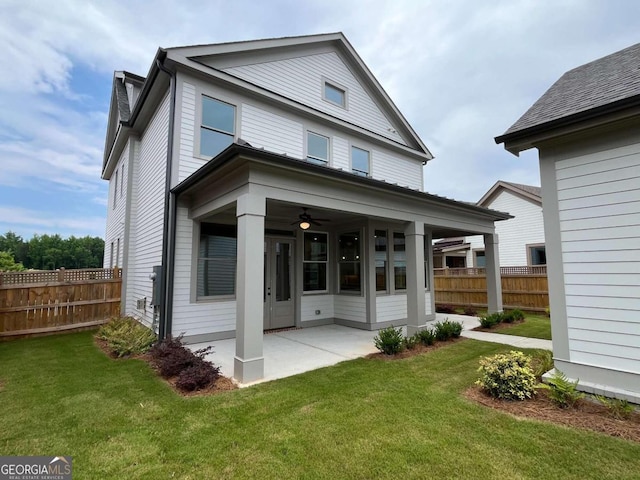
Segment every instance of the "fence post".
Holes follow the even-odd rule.
[[[58,281],[60,282],[64,282],[65,267],[60,267],[58,270]]]
[[[113,267],[112,276],[113,279],[117,279],[120,278],[120,268],[116,266],[117,267]]]

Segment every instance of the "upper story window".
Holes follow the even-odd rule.
[[[337,105],[341,107],[346,108],[346,90],[339,87],[326,81],[325,81],[323,85],[323,96],[324,100]]]
[[[369,151],[356,147],[351,147],[351,160],[352,172],[358,175],[363,176],[369,176],[370,172],[370,155]]]
[[[327,165],[329,161],[329,138],[312,132],[307,132],[307,160],[313,163],[321,165]]]
[[[229,104],[203,95],[202,100],[202,119],[200,133],[200,155],[210,157],[214,157],[227,147],[233,142],[235,133],[235,106]]]

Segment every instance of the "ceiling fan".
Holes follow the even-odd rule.
[[[309,229],[311,225],[322,226],[321,222],[330,222],[330,219],[316,218],[312,218],[312,216],[308,213],[308,209],[306,207],[302,207],[303,212],[299,216],[299,220],[292,222],[291,225],[298,224],[301,229],[305,230]]]

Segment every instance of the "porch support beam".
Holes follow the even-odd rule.
[[[430,229],[425,235],[424,240],[426,244],[427,253],[427,257],[426,259],[428,267],[426,274],[429,276],[427,283],[430,296],[430,307],[425,317],[427,321],[435,321],[436,317],[435,302],[435,285],[433,261],[433,235]]]
[[[365,261],[361,262],[364,267],[364,291],[366,302],[366,323],[374,325],[377,321],[377,307],[375,251],[375,227],[372,220],[368,218],[365,230],[364,240],[364,257]]]
[[[263,333],[264,248],[264,232],[266,208],[266,198],[253,194],[244,194],[237,199],[237,268],[236,291],[236,354],[234,360],[234,377],[241,383],[248,383],[264,378]]]
[[[497,234],[485,234],[484,237],[486,266],[486,276],[488,307],[488,313],[494,313],[503,311],[501,280],[499,258],[499,240]]]
[[[407,276],[407,335],[410,336],[425,328],[426,328],[425,296],[424,257],[424,223],[419,221],[415,221],[408,224],[405,228],[406,272]]]

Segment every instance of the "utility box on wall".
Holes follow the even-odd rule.
[[[160,287],[160,281],[162,273],[162,266],[153,266],[153,273],[149,276],[152,281],[152,297],[150,302],[151,306],[159,306],[162,302],[163,294]]]

